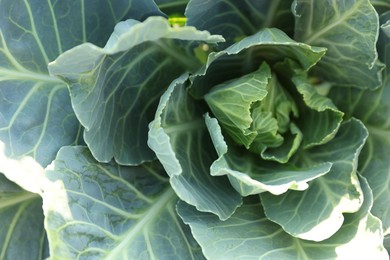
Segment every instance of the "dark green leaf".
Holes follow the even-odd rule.
[[[319,241],[329,238],[337,232],[342,225],[344,220],[343,213],[349,213],[358,211],[363,202],[363,198],[356,171],[357,167],[358,157],[368,135],[367,131],[362,123],[355,119],[342,124],[335,138],[323,145],[312,148],[296,156],[296,164],[307,165],[315,165],[321,163],[331,163],[332,166],[329,172],[325,175],[315,179],[309,183],[309,188],[303,191],[289,191],[281,195],[277,196],[267,193],[261,193],[261,197],[266,216],[271,220],[281,225],[286,232],[292,235],[303,239]]]
[[[155,120],[150,124],[149,139],[148,144],[155,153],[169,175],[171,184],[179,198],[194,206],[201,211],[211,212],[219,216],[220,219],[226,219],[230,217],[238,206],[242,204],[241,197],[231,186],[225,177],[212,177],[210,174],[210,167],[213,161],[217,158],[213,144],[209,136],[203,117],[204,111],[202,105],[191,97],[186,90],[188,75],[183,75],[171,84],[162,97],[157,111]]]
[[[161,14],[152,0],[140,1],[134,1],[120,0],[116,1],[102,0],[47,1],[33,0],[29,1],[19,0],[5,0],[0,2],[0,161],[0,170],[9,178],[17,181],[16,175],[25,176],[33,168],[43,173],[43,168],[51,162],[60,147],[79,142],[82,130],[72,108],[66,84],[60,80],[48,75],[47,64],[53,60],[61,53],[79,44],[88,41],[101,46],[107,41],[116,23],[129,15],[142,19],[150,15],[156,15]],[[35,191],[40,188],[28,188]]]
[[[187,24],[197,27],[198,29],[207,30],[214,34],[222,34],[227,40],[227,44],[222,44],[222,46],[227,46],[245,37],[256,33],[262,29],[266,28],[275,27],[279,28],[286,32],[292,32],[294,22],[294,18],[291,12],[291,5],[292,1],[288,0],[243,0],[239,1],[229,0],[215,0],[211,1],[195,0],[191,0],[189,3],[185,13],[188,19]]]
[[[390,20],[390,11],[381,16],[382,23],[380,36],[378,42],[379,58],[385,63],[387,67],[384,73],[384,83],[382,87],[374,91],[362,91],[352,89],[334,88],[330,91],[330,96],[341,109],[346,112],[348,116],[353,116],[362,120],[367,127],[369,132],[369,137],[360,157],[359,165],[359,169],[362,175],[367,178],[374,195],[374,204],[371,212],[382,220],[385,235],[390,233],[390,161],[388,157],[390,153],[390,123],[389,119],[390,107],[390,71],[388,67],[390,66],[390,25],[388,21]]]
[[[40,197],[33,193],[27,192],[8,180],[0,173],[0,259],[10,260],[19,259],[17,260],[43,259],[48,257],[49,251],[44,224],[44,218],[42,210],[42,201]]]
[[[382,244],[383,236],[380,221],[371,215],[370,210],[372,203],[372,194],[366,181],[362,180],[362,188],[364,192],[365,201],[360,210],[356,213],[348,215],[344,224],[339,231],[331,238],[321,242],[306,241],[293,237],[286,233],[277,225],[267,219],[262,210],[261,205],[257,200],[247,201],[229,220],[221,221],[214,215],[198,211],[193,207],[183,202],[178,203],[177,209],[180,216],[186,224],[190,225],[193,235],[201,246],[206,258],[218,260],[243,259],[359,259],[388,259],[388,255]]]
[[[318,78],[342,85],[351,86],[366,89],[375,89],[381,85],[381,73],[383,66],[377,62],[377,54],[375,46],[378,36],[378,31],[379,25],[377,13],[368,0],[345,0],[333,1],[295,0],[293,6],[293,10],[296,17],[295,30],[295,40],[303,42],[312,45],[324,47],[328,49],[326,54],[317,65],[313,68],[312,73]]]
[[[114,163],[104,164],[96,162],[87,147],[65,147],[60,150],[56,159],[46,173],[49,182],[46,186],[43,198],[43,206],[45,214],[45,224],[48,234],[51,258],[56,259],[173,259],[203,259],[202,253],[187,228],[180,220],[175,211],[177,198],[164,175],[164,171],[159,163],[150,163],[135,167],[128,167],[120,166]]]
[[[147,146],[147,130],[148,124],[153,118],[161,95],[172,81],[187,69],[193,69],[200,66],[190,50],[185,49],[182,45],[196,44],[202,41],[216,42],[224,39],[217,36],[212,36],[207,32],[198,31],[192,27],[172,28],[164,17],[152,17],[141,23],[134,20],[128,20],[117,25],[114,32],[103,49],[88,43],[81,45],[63,54],[49,65],[50,73],[66,80],[69,84],[73,107],[80,121],[86,129],[84,133],[85,140],[97,160],[103,162],[107,162],[114,158],[119,163],[125,165],[136,165],[153,159],[155,155]]]

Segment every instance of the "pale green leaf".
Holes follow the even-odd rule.
[[[298,113],[295,102],[285,89],[280,84],[276,78],[276,75],[271,73],[269,66],[264,62],[258,70],[236,79],[225,82],[213,87],[204,97],[210,109],[218,120],[226,133],[238,144],[242,145],[254,152],[259,154],[265,159],[285,162],[289,159],[299,146],[302,138],[299,129],[290,124],[290,116],[297,115]],[[291,130],[292,135],[288,135]]]
[[[256,152],[260,152],[261,156],[263,159],[276,161],[280,163],[286,163],[294,153],[298,150],[303,138],[302,133],[294,122],[299,115],[298,107],[294,99],[290,94],[290,89],[288,85],[282,86],[275,72],[272,77],[268,86],[268,95],[260,102],[254,105],[253,113],[254,121],[252,126],[258,133],[250,149]],[[271,113],[273,121],[269,120],[269,113]],[[269,130],[277,130],[277,132],[273,132]]]
[[[170,183],[177,194],[179,198],[194,206],[201,211],[211,212],[219,216],[220,219],[226,219],[230,217],[238,206],[242,204],[241,197],[231,186],[225,177],[212,177],[210,174],[210,167],[212,163],[217,157],[214,151],[213,144],[209,136],[203,116],[204,111],[202,105],[191,97],[186,90],[188,75],[184,74],[172,83],[168,89],[161,98],[156,117],[150,124],[149,138],[148,143],[152,150],[156,153],[157,157],[163,165],[170,178]]]
[[[345,0],[335,1],[295,0],[293,6],[293,11],[296,17],[295,26],[295,40],[303,42],[312,45],[324,47],[328,49],[326,54],[317,65],[313,68],[312,73],[318,78],[342,85],[351,86],[366,89],[375,89],[381,85],[381,73],[383,66],[377,63],[377,54],[375,46],[378,36],[379,23],[377,14],[369,0]]]
[[[177,198],[174,192],[170,187],[161,165],[156,162],[130,167],[120,166],[114,163],[104,164],[96,162],[87,147],[64,147],[60,150],[54,163],[47,168],[46,175],[50,182],[45,188],[43,199],[43,206],[45,214],[45,226],[48,233],[51,258],[56,259],[190,259],[203,259],[202,254],[186,226],[181,222],[176,213],[175,208]]]
[[[153,118],[160,96],[172,81],[187,69],[193,69],[199,66],[191,51],[183,46],[203,41],[216,42],[223,39],[217,36],[212,36],[207,32],[198,31],[192,27],[171,28],[166,18],[156,17],[150,17],[143,23],[133,20],[129,20],[119,23],[103,49],[88,43],[81,45],[63,54],[48,66],[51,74],[64,79],[68,82],[73,106],[79,120],[85,128],[84,135],[85,140],[97,160],[107,162],[114,158],[118,163],[126,165],[135,165],[152,159],[156,156],[147,146],[147,125]]]
[[[324,54],[327,49],[309,46],[303,43],[299,43],[291,39],[283,32],[277,29],[274,28],[270,29],[265,29],[251,36],[245,38],[222,51],[209,54],[207,62],[198,72],[191,77],[193,84],[191,88],[191,94],[196,98],[202,98],[212,87],[232,79],[235,79],[257,70],[265,60],[271,68],[275,63],[283,61],[288,58],[296,62],[302,70],[308,70],[317,63]]]
[[[189,225],[195,238],[201,246],[206,258],[215,260],[246,259],[358,259],[372,259],[385,260],[389,258],[382,244],[383,236],[380,221],[369,212],[372,205],[372,195],[366,181],[362,180],[362,186],[365,197],[364,203],[358,212],[347,216],[344,224],[338,232],[329,239],[321,242],[305,241],[287,234],[277,225],[267,219],[262,210],[261,205],[256,198],[249,200],[229,219],[225,221],[221,221],[213,215],[197,211],[194,207],[182,202],[178,203],[177,210],[184,222]]]
[[[296,159],[296,164],[309,165],[324,163],[331,163],[332,167],[326,175],[316,179],[309,183],[309,188],[303,191],[290,191],[278,196],[263,192],[260,196],[264,207],[265,213],[269,219],[281,225],[286,232],[294,236],[304,239],[317,241],[321,241],[330,237],[336,233],[342,225],[344,220],[343,213],[350,213],[358,211],[363,201],[363,196],[356,173],[359,154],[364,144],[368,134],[366,129],[360,121],[354,119],[343,123],[334,139],[323,145],[315,147],[304,152],[293,159]]]
[[[299,167],[289,164],[282,164],[261,160],[257,154],[253,154],[243,149],[239,149],[234,145],[227,145],[222,134],[221,129],[217,120],[206,115],[206,124],[219,157],[211,166],[211,175],[216,176],[220,176],[227,175],[234,188],[243,196],[258,194],[267,191],[273,194],[278,195],[284,193],[289,189],[300,190],[304,190],[308,188],[308,182],[325,174],[329,171],[332,165],[331,163],[326,163],[315,165],[311,165],[308,167]]]
[[[0,173],[0,259],[8,260],[12,260],[16,259],[20,260],[41,259],[48,257],[49,251],[46,234],[44,227],[44,218],[42,210],[42,199],[36,194],[27,192],[8,180]]]
[[[314,146],[323,144],[333,139],[337,132],[343,119],[344,113],[338,109],[336,107],[330,99],[318,93],[315,86],[311,85],[306,77],[302,75],[295,75],[292,79],[299,93],[302,95],[304,104],[301,107],[300,113],[301,117],[297,120],[297,124],[302,132],[304,137],[303,146],[307,148]]]
[[[271,75],[270,67],[264,62],[257,71],[252,72],[241,77],[213,87],[204,97],[210,109],[217,118],[221,125],[223,125],[225,131],[238,143],[244,145],[248,150],[258,134],[257,131],[262,129],[253,129],[252,125],[255,124],[252,111],[254,103],[262,101],[268,94],[268,86]],[[277,129],[277,122],[276,125],[276,130],[270,129],[264,130],[260,132],[273,132],[275,136]]]
[[[266,160],[275,161],[281,163],[287,163],[300,147],[303,137],[302,133],[298,127],[292,122],[290,124],[289,130],[283,135],[284,141],[282,145],[277,147],[268,147],[265,151],[261,153],[262,158]]]
[[[277,29],[264,30],[253,36],[247,38],[223,51],[210,54],[207,64],[196,74],[192,76],[191,93],[197,98],[204,97],[206,101],[226,132],[238,143],[260,154],[264,159],[277,161],[283,163],[287,162],[299,147],[303,139],[306,147],[327,142],[334,136],[341,122],[343,114],[332,105],[330,100],[317,94],[315,89],[311,86],[306,86],[307,81],[305,71],[309,70],[322,56],[326,50],[312,47],[293,41]],[[263,76],[261,88],[251,76],[262,77],[261,73],[252,72],[254,66],[264,59],[274,70],[270,81],[266,82],[267,77]],[[241,92],[247,96],[255,94],[247,92],[248,87],[253,85],[252,90],[261,89],[262,94],[257,90],[257,94],[251,99],[246,98]],[[292,77],[298,77],[295,83],[298,91],[290,88]],[[292,67],[288,66],[290,77],[284,73],[282,66],[293,65]],[[298,103],[301,111],[298,112],[297,106],[293,99]],[[290,124],[290,120],[297,121],[297,124]],[[300,126],[306,131],[301,134]],[[272,115],[264,112],[271,111]]]
[[[320,86],[312,83],[312,79],[308,77],[307,72],[303,71],[297,63],[291,59],[287,59],[274,65],[274,70],[281,79],[286,88],[294,98],[295,104],[297,105],[296,112],[292,111],[294,116],[292,120],[297,127],[292,126],[290,125],[291,132],[297,135],[296,139],[302,135],[303,143],[302,147],[305,149],[314,146],[324,144],[333,138],[337,132],[342,121],[344,113],[335,107],[331,99],[327,98],[320,90]],[[286,113],[283,113],[283,118],[287,117]]]

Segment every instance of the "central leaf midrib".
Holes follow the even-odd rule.
[[[0,259],[5,259],[7,252],[10,248],[9,245],[12,239],[12,237],[14,233],[14,231],[17,226],[18,222],[21,218],[22,214],[23,216],[24,211],[28,205],[29,204],[25,203],[23,205],[22,203],[14,215],[12,219],[11,223],[8,224],[8,230],[6,233],[0,253]]]
[[[12,206],[31,200],[39,198],[39,195],[38,195],[34,193],[26,192],[25,192],[20,193],[20,194],[12,196],[12,198],[8,199],[3,199],[1,203],[0,204],[0,209],[3,209]]]
[[[299,255],[299,259],[310,259],[310,257],[309,257],[301,243],[303,241],[299,239],[294,237],[292,240],[292,247],[296,249],[297,255],[298,257]]]
[[[370,125],[366,124],[366,126],[368,130],[371,135],[371,136],[382,137],[383,137],[382,140],[384,142],[390,144],[390,139],[389,141],[388,136],[390,136],[390,129],[386,129],[386,127],[384,127],[382,128],[374,125]]]
[[[189,70],[193,71],[197,70],[200,66],[200,64],[190,57],[186,55],[180,50],[178,50],[169,46],[167,42],[160,40],[154,42],[156,47],[168,57],[175,63],[178,63],[185,68],[189,69]]]
[[[126,247],[136,238],[143,229],[146,226],[150,223],[156,218],[160,216],[160,212],[167,207],[168,202],[176,196],[172,188],[168,188],[165,192],[158,197],[153,206],[143,213],[138,222],[127,232],[123,234],[120,238],[120,243],[104,258],[109,259],[118,259],[115,257],[124,252]]]
[[[276,18],[276,14],[278,10],[279,12],[278,8],[280,4],[281,0],[273,0],[270,5],[270,7],[267,13],[266,14],[266,18],[264,22],[263,28],[268,28],[272,27],[272,26],[274,22],[274,18]]]
[[[176,133],[186,132],[191,131],[198,131],[203,128],[205,127],[204,120],[200,118],[198,118],[198,119],[187,122],[176,124],[174,124],[163,126],[164,130],[165,133],[169,135],[169,134]]]
[[[252,34],[253,34],[257,32],[257,29],[254,24],[250,21],[249,16],[244,13],[243,9],[242,9],[238,7],[234,4],[228,1],[224,1],[224,5],[225,4],[230,7],[233,12],[241,19],[244,26],[245,24]],[[227,13],[229,13],[228,11]]]
[[[359,2],[358,4],[357,2],[357,6],[349,10],[338,18],[333,20],[334,22],[335,23],[331,23],[327,26],[318,31],[305,40],[304,41],[305,43],[310,44],[314,43],[320,36],[325,34],[335,27],[343,23],[350,18],[350,17],[354,12],[355,11],[360,8]]]
[[[43,82],[58,83],[64,84],[65,83],[61,80],[55,77],[41,73],[34,72],[28,71],[20,71],[12,70],[4,68],[0,68],[0,77],[4,80],[8,80],[6,79],[13,80],[27,80]]]

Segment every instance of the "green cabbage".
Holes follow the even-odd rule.
[[[390,250],[390,83],[389,78],[390,54],[390,2],[371,0],[308,1],[256,0],[130,0],[48,1],[2,0],[0,8],[0,259],[322,259],[388,259]]]

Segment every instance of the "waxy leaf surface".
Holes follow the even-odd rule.
[[[245,37],[256,33],[262,29],[275,27],[281,29],[287,33],[292,32],[294,21],[291,11],[291,0],[265,0],[261,1],[253,0],[244,0],[240,1],[228,0],[215,0],[211,1],[191,0],[188,5],[185,14],[187,18],[187,24],[197,27],[198,29],[207,30],[214,34],[220,34],[224,36],[229,44],[233,43]],[[226,43],[221,46],[228,46]]]
[[[373,214],[381,219],[385,233],[390,235],[390,174],[390,162],[388,158],[390,151],[390,123],[388,114],[390,113],[390,71],[387,67],[384,72],[384,84],[378,89],[374,91],[362,91],[351,89],[335,88],[331,90],[330,95],[337,105],[346,112],[347,116],[353,116],[359,118],[366,126],[369,132],[369,137],[360,157],[359,166],[359,170],[363,176],[367,179],[374,195],[374,202],[372,210]],[[379,59],[390,67],[390,11],[381,16],[381,21],[382,25],[378,43]]]
[[[121,0],[113,2],[107,0],[43,1],[4,0],[0,2],[0,161],[0,170],[9,178],[18,183],[24,188],[39,193],[39,187],[26,187],[22,180],[24,175],[28,175],[31,168],[43,176],[43,168],[53,160],[57,152],[62,146],[78,143],[81,136],[82,130],[72,108],[67,87],[63,81],[49,75],[47,67],[48,63],[65,51],[77,45],[88,41],[100,46],[104,45],[112,32],[116,23],[130,15],[138,19],[145,19],[150,15],[161,15],[160,11],[152,0],[140,1],[127,1]]]
[[[153,118],[161,95],[173,80],[186,70],[193,70],[200,66],[192,52],[192,46],[204,41],[212,43],[224,40],[218,36],[212,36],[207,32],[198,31],[193,27],[172,28],[166,19],[161,17],[151,17],[142,23],[132,19],[119,23],[103,49],[89,43],[78,46],[62,55],[49,65],[50,73],[64,79],[69,85],[73,108],[81,124],[85,127],[84,138],[95,158],[102,162],[108,162],[113,158],[122,165],[135,165],[154,159],[155,155],[147,146],[147,136],[148,124]]]
[[[175,210],[177,198],[174,192],[170,187],[161,165],[157,162],[148,163],[140,166],[120,166],[115,163],[103,164],[96,161],[86,147],[77,146],[75,147],[65,147],[60,150],[54,164],[47,169],[46,174],[50,183],[46,186],[43,198],[43,206],[45,214],[45,227],[47,231],[50,245],[50,256],[55,259],[75,259],[80,258],[103,259],[173,259],[178,256],[184,259],[203,259],[202,255],[198,246],[192,237],[187,227],[182,223]]]
[[[217,157],[203,117],[204,112],[203,107],[189,95],[186,88],[187,84],[188,75],[184,74],[170,85],[168,89],[162,97],[156,114],[156,118],[150,123],[149,139],[148,144],[155,153],[170,177],[170,183],[180,199],[194,206],[201,211],[211,212],[219,216],[220,219],[227,219],[233,214],[235,210],[242,202],[241,197],[231,186],[226,177],[221,177],[217,178],[210,175],[210,167],[212,163]]]
[[[351,120],[342,125],[335,138],[325,144],[303,152],[304,155],[297,156],[297,164],[308,165],[323,163],[331,163],[332,167],[327,174],[316,179],[309,183],[309,188],[303,191],[289,191],[281,195],[277,196],[267,193],[260,194],[265,213],[269,219],[281,225],[286,232],[292,235],[300,238],[309,240],[320,241],[328,238],[338,231],[342,225],[344,220],[343,213],[350,213],[358,211],[363,202],[363,197],[357,175],[357,169],[358,157],[367,137],[367,131],[361,122],[357,120]]]
[[[257,198],[249,199],[228,221],[221,221],[214,215],[198,211],[190,205],[180,202],[177,207],[178,213],[185,223],[189,225],[194,236],[202,248],[206,258],[211,259],[237,259],[241,258],[250,259],[354,259],[388,259],[388,255],[382,244],[383,235],[380,221],[370,213],[372,202],[372,195],[366,181],[362,181],[362,188],[364,192],[365,200],[359,211],[353,214],[349,214],[340,230],[332,238],[319,242],[302,240],[286,233],[276,224],[267,219]]]
[[[324,47],[328,48],[326,54],[312,71],[315,76],[321,79],[336,83],[342,85],[356,87],[366,89],[375,89],[381,85],[381,72],[384,66],[377,62],[377,54],[375,46],[378,36],[379,23],[378,19],[378,15],[369,0],[343,0],[337,1],[295,0],[292,8],[296,17],[295,24],[294,39],[311,45]]]
[[[46,234],[44,227],[44,217],[42,209],[42,199],[36,194],[25,191],[10,181],[0,174],[0,259],[43,259],[48,257],[49,251]]]

